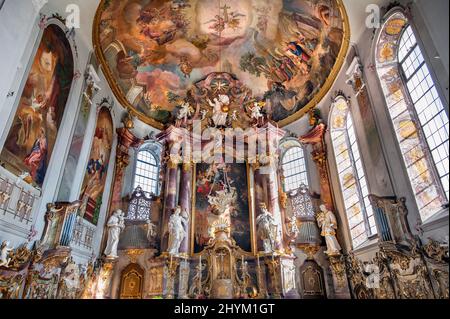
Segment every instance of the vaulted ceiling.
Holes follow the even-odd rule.
[[[386,0],[280,0],[272,1],[256,0],[236,1],[187,0],[159,1],[137,0],[103,0],[89,1],[77,0],[80,7],[82,27],[79,31],[87,43],[95,43],[97,56],[103,65],[109,84],[120,104],[128,108],[144,122],[158,128],[171,121],[175,108],[188,98],[189,92],[195,84],[212,72],[228,72],[235,75],[245,88],[249,90],[255,100],[261,100],[276,88],[273,84],[282,84],[288,97],[274,113],[273,117],[282,127],[298,119],[319,102],[329,89],[341,67],[350,42],[357,42],[365,28],[366,9],[369,4],[386,4]],[[66,5],[75,1],[63,0],[51,4],[56,10],[64,12]]]

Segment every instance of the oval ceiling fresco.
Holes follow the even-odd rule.
[[[256,100],[271,100],[271,118],[282,126],[286,125],[299,118],[320,101],[332,85],[343,62],[349,43],[349,32],[347,16],[341,0],[171,0],[103,0],[98,8],[94,28],[94,44],[109,83],[119,101],[145,122],[159,128],[171,122],[174,116],[174,111],[195,83],[203,80],[211,73],[222,72],[230,74],[252,92]]]

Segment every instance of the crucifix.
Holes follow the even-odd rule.
[[[225,279],[224,263],[224,258],[226,255],[227,254],[223,251],[222,251],[218,253],[219,259],[220,257],[221,270],[218,277],[220,279]]]
[[[220,8],[220,9],[224,11],[224,22],[226,23],[230,22],[229,21],[228,9],[231,9],[231,7],[230,7],[225,4],[224,6]]]

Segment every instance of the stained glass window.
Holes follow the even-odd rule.
[[[284,155],[282,161],[282,166],[284,178],[284,192],[290,192],[299,189],[301,185],[308,185],[308,181],[306,165],[304,153],[303,149],[299,146],[295,146],[288,149]]]
[[[356,137],[352,118],[347,100],[343,97],[338,97],[335,101],[331,116],[331,136],[341,188],[352,240],[354,249],[366,242],[369,238],[377,233],[373,210],[369,198],[369,192],[362,161]]]
[[[409,178],[422,220],[425,221],[441,210],[443,205],[448,202],[449,192],[449,166],[448,162],[449,148],[449,125],[448,116],[440,98],[433,79],[413,30],[406,17],[400,11],[390,17],[385,24],[380,36],[377,47],[377,70],[382,86],[390,115]]]
[[[136,163],[135,175],[134,184],[134,188],[141,187],[142,190],[148,194],[157,195],[158,191],[159,169],[158,161],[153,153],[147,150],[142,150],[138,152]]]

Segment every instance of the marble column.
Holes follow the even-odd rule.
[[[193,167],[191,163],[183,163],[182,168],[179,190],[179,204],[183,210],[187,211],[190,217],[185,229],[187,235],[185,237],[180,247],[180,253],[184,253],[188,254],[189,252],[190,234],[190,226],[192,218],[192,199]]]
[[[326,205],[329,210],[334,211],[333,197],[332,194],[328,170],[327,155],[326,146],[324,140],[324,136],[327,129],[326,125],[324,123],[320,123],[315,125],[311,131],[304,136],[300,137],[300,142],[304,144],[312,146],[312,150],[311,154],[314,162],[315,162],[319,175],[320,179],[321,194],[321,198],[322,202]]]
[[[161,251],[166,251],[168,247],[168,223],[173,210],[177,205],[177,195],[179,190],[178,179],[178,171],[182,161],[182,157],[180,153],[182,143],[185,136],[182,130],[173,126],[172,126],[157,136],[158,141],[164,145],[165,145],[165,176],[164,208],[161,223]]]
[[[110,212],[118,209],[122,209],[122,197],[123,181],[125,170],[129,164],[129,149],[135,147],[139,147],[144,141],[136,137],[132,133],[129,128],[124,127],[117,129],[118,141],[116,153],[116,164],[114,178],[114,183],[112,189],[112,198],[110,208]]]
[[[279,247],[276,249],[284,252],[285,250],[283,237],[284,233],[284,220],[281,211],[279,196],[279,187],[277,174],[279,158],[278,154],[279,146],[279,142],[284,136],[286,132],[271,124],[272,123],[268,123],[263,127],[258,129],[258,141],[259,145],[258,152],[259,169],[258,170],[267,193],[267,205],[268,209],[280,226],[278,231]],[[257,216],[260,213],[258,204],[257,208]]]

